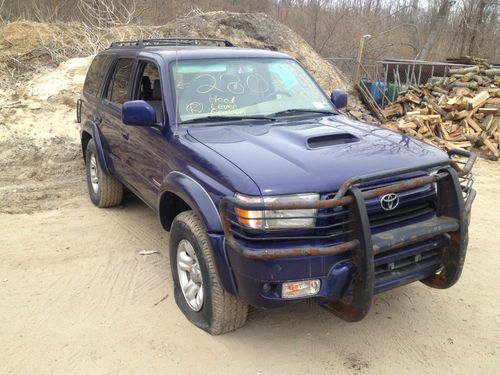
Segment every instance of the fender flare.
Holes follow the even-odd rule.
[[[222,224],[218,209],[210,196],[204,187],[193,178],[179,171],[173,171],[168,174],[161,185],[158,204],[159,210],[161,206],[161,199],[165,193],[173,193],[182,199],[198,216],[203,222],[208,232],[222,232]],[[163,224],[163,218],[160,212],[160,218]]]
[[[99,129],[95,123],[91,121],[87,121],[85,124],[85,128],[84,132],[88,132],[89,129],[90,131],[96,147],[97,155],[100,165],[104,173],[109,176],[111,174],[108,161],[107,161],[102,142],[102,138],[101,133]]]

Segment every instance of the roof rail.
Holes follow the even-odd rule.
[[[205,45],[216,45],[228,47],[234,47],[234,44],[229,41],[224,39],[210,38],[188,37],[172,37],[170,38],[142,39],[135,41],[122,41],[112,42],[109,48],[143,48],[153,46],[182,46]]]

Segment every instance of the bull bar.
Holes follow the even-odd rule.
[[[245,258],[260,260],[335,255],[351,252],[352,260],[356,268],[351,284],[352,293],[337,301],[329,302],[325,306],[338,316],[347,321],[357,321],[363,319],[371,306],[374,290],[374,256],[392,250],[415,244],[441,236],[446,236],[448,240],[446,245],[442,247],[441,256],[442,269],[422,280],[426,285],[436,288],[447,288],[455,284],[461,275],[468,243],[468,223],[472,203],[475,197],[475,191],[472,187],[471,171],[476,158],[476,154],[463,150],[450,150],[448,161],[423,164],[409,168],[403,168],[351,178],[343,183],[332,199],[325,199],[312,202],[298,200],[291,202],[263,202],[255,203],[243,202],[234,197],[224,197],[220,204],[220,212],[226,244]],[[327,246],[292,246],[269,249],[255,249],[248,247],[235,237],[240,237],[244,242],[245,236],[233,230],[240,226],[237,220],[232,220],[231,213],[235,216],[235,208],[255,211],[304,209],[331,210],[347,208],[349,219],[338,224],[331,225],[327,228],[338,226],[338,232],[328,236],[320,236],[315,238],[334,237],[342,239],[342,242]],[[378,233],[372,235],[365,201],[388,194],[417,188],[436,183],[437,199],[436,217],[419,222]],[[362,191],[359,184],[410,173],[433,169],[436,173],[410,178],[384,186]],[[287,237],[269,237],[263,236],[260,240],[286,240]],[[264,229],[254,231],[258,233],[267,233]]]

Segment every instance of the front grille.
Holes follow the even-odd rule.
[[[428,201],[422,203],[400,207],[398,207],[391,211],[377,211],[369,213],[369,220],[372,231],[376,232],[381,229],[391,226],[403,225],[406,222],[411,221],[415,222],[416,221],[423,220],[431,216],[435,213],[435,208],[433,203]]]
[[[434,187],[430,185],[428,185],[415,189],[409,190],[399,194],[400,202],[398,206],[394,209],[386,212],[380,205],[380,198],[372,199],[366,202],[368,216],[372,233],[377,233],[386,230],[431,218],[436,215],[436,195]],[[366,191],[385,186],[390,185],[390,183],[381,183],[363,187],[361,190]],[[327,195],[327,199],[331,199],[336,194],[332,193]]]

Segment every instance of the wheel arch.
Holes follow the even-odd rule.
[[[84,162],[86,162],[86,152],[87,146],[90,141],[92,138],[92,136],[88,131],[84,130],[81,135],[81,143],[82,151]]]
[[[203,222],[208,232],[218,232],[222,231],[222,226],[219,213],[212,199],[206,190],[194,179],[180,172],[174,171],[169,174],[163,182],[158,204],[158,210],[162,226],[167,230],[170,230],[174,218],[180,213],[187,210],[193,210]]]
[[[109,176],[111,174],[108,161],[107,161],[104,150],[102,141],[102,137],[99,129],[96,124],[88,120],[85,124],[81,133],[81,138],[82,150],[84,154],[84,161],[85,159],[85,154],[87,146],[91,139],[93,139],[95,144],[98,158],[102,169],[105,174]]]

